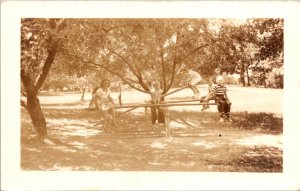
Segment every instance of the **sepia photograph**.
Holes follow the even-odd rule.
[[[21,18],[21,90],[21,169],[26,170],[61,170],[164,171],[239,172],[282,172],[283,93],[284,61],[284,20],[280,18],[252,19],[166,19],[99,19]]]
[[[243,2],[233,3],[165,1],[83,2],[1,2],[1,175],[1,189],[8,190],[292,190],[300,188],[299,176],[297,172],[299,156],[297,136],[300,81],[299,76],[299,43],[296,4],[272,3],[267,4]]]

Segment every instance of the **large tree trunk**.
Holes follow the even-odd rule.
[[[165,124],[165,118],[164,107],[161,107],[158,113],[158,122],[161,123]],[[164,97],[162,97],[161,100],[161,102],[164,102]]]
[[[240,80],[243,85],[244,88],[246,86],[245,81],[245,77],[244,72],[245,74],[245,70],[244,66],[242,66],[240,74]]]
[[[249,71],[248,67],[246,67],[247,81],[247,86],[250,86],[250,82]]]
[[[155,123],[157,119],[158,123],[163,123],[163,124],[165,123],[165,119],[164,108],[162,107],[157,108],[153,107],[151,107],[151,118],[152,124],[156,124]],[[162,97],[161,100],[162,103],[164,101],[164,97]]]
[[[40,88],[41,88],[49,72],[51,65],[52,65],[56,55],[58,46],[59,44],[59,39],[56,39],[48,51],[48,55],[46,59],[40,75],[38,76],[36,80],[31,79],[30,75],[26,73],[24,69],[21,69],[21,80],[26,92],[27,98],[27,103],[26,108],[29,114],[36,132],[39,136],[40,140],[43,141],[47,134],[46,122],[45,117],[43,113],[37,96]]]
[[[32,94],[34,95],[28,95],[27,98],[27,110],[29,114],[32,121],[34,127],[39,136],[41,141],[45,138],[47,134],[46,121],[40,105],[40,103],[36,94]]]
[[[33,84],[30,77],[26,75],[25,74],[23,70],[21,70],[21,78],[24,88],[26,92],[27,101],[26,106],[24,102],[24,105],[28,112],[32,121],[33,125],[33,126],[41,141],[43,141],[47,134],[46,123],[46,122],[45,118],[41,109],[40,103],[37,96],[38,92],[36,88]]]
[[[265,69],[263,72],[263,82],[264,88],[267,88],[267,82],[266,81],[267,79]]]

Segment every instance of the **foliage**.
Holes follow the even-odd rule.
[[[22,81],[21,92],[24,98],[26,96],[26,101],[21,98],[21,105],[25,107],[29,113],[34,127],[39,136],[41,141],[45,138],[47,134],[46,121],[41,108],[37,95],[46,78],[48,75],[57,53],[60,40],[59,32],[63,29],[64,25],[63,20],[59,19],[33,19],[22,19],[21,24],[21,83]]]
[[[48,25],[47,24],[45,20],[30,19],[22,19],[21,38],[21,71],[25,71],[23,72],[28,75],[33,77],[37,77],[38,72],[41,70],[43,62],[47,55],[46,49],[47,50],[48,43],[50,39],[51,32],[49,28],[44,25]]]
[[[94,76],[98,73],[105,73],[106,78],[119,77],[113,81],[117,83],[121,80],[125,84],[140,91],[148,91],[150,81],[159,80],[165,92],[182,80],[185,68],[192,68],[197,71],[207,80],[216,74],[216,68],[221,72],[239,73],[244,84],[244,72],[249,77],[248,70],[261,71],[261,64],[257,64],[259,60],[263,60],[267,57],[273,58],[275,53],[280,52],[282,31],[280,19],[250,19],[242,22],[232,19],[65,19],[65,30],[60,33],[63,37],[59,53],[54,64],[62,68],[64,72],[71,76]],[[277,51],[271,51],[277,41]],[[92,84],[100,79],[88,80]],[[281,61],[276,64],[282,66]]]
[[[262,84],[265,87],[270,86],[283,88],[283,64],[284,60],[283,49],[284,40],[283,37],[284,33],[283,28],[283,19],[260,19],[252,21],[255,28],[255,32],[257,37],[257,47],[259,47],[258,52],[254,56],[255,62],[252,63],[251,68],[257,75],[253,76],[255,77],[259,83],[258,85]]]
[[[148,85],[149,81],[160,80],[166,93],[171,88],[176,76],[182,68],[194,63],[195,59],[201,57],[196,52],[210,45],[210,33],[207,33],[206,20],[170,19],[115,19],[111,20],[103,19],[71,19],[67,21],[67,30],[61,52],[57,58],[57,63],[68,63],[65,69],[70,71],[70,68],[75,71],[85,73],[84,71],[98,70],[98,68],[104,69],[114,75],[133,88],[142,91],[148,91]]]

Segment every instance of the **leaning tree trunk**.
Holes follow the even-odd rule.
[[[21,69],[21,80],[23,85],[26,92],[27,100],[26,108],[29,114],[32,121],[34,127],[41,141],[43,141],[47,134],[46,120],[41,108],[40,103],[37,96],[39,91],[49,72],[51,65],[52,65],[55,58],[57,52],[57,48],[59,43],[59,39],[54,41],[54,42],[48,51],[48,55],[46,59],[40,75],[38,76],[36,80],[31,79],[30,75],[26,73],[24,69]]]
[[[31,119],[34,127],[41,140],[42,140],[46,137],[47,133],[46,122],[45,117],[42,111],[39,100],[36,94],[32,94],[34,95],[27,96],[27,109]]]
[[[24,106],[27,110],[29,114],[33,124],[33,126],[41,141],[43,141],[47,134],[46,121],[40,105],[40,103],[37,96],[38,92],[38,91],[36,87],[32,82],[31,78],[25,74],[23,70],[21,70],[21,77],[22,83],[26,92],[27,102]]]

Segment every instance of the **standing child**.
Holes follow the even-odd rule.
[[[227,89],[224,83],[224,80],[222,76],[218,76],[216,80],[217,84],[217,85],[213,86],[211,91],[208,95],[205,101],[208,102],[208,100],[213,94],[215,97],[215,102],[217,103],[218,111],[220,114],[220,122],[229,121],[231,121],[230,117],[231,103],[229,100],[227,93]]]
[[[107,122],[108,118],[112,118],[114,127],[116,126],[115,119],[115,115],[114,104],[113,100],[111,96],[111,92],[109,88],[110,84],[109,80],[108,79],[104,79],[101,83],[101,88],[100,88],[96,91],[95,96],[97,97],[97,101],[99,106],[99,109],[103,112],[104,116],[104,121],[105,131],[107,131]]]
[[[160,88],[160,83],[158,81],[154,81],[152,84],[152,87],[150,91],[151,99],[152,100],[151,103],[154,104],[159,104],[161,100],[162,90]],[[164,123],[163,113],[163,109],[159,107],[151,107],[151,114],[152,112],[151,118],[152,124],[156,124],[156,121],[160,123]]]

